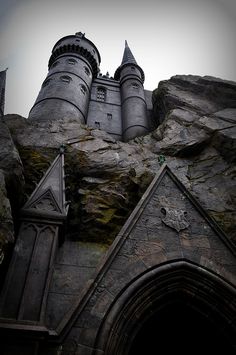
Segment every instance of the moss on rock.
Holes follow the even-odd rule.
[[[25,196],[29,197],[50,165],[56,155],[54,150],[46,149],[38,149],[34,147],[25,147],[19,146],[18,149],[23,165],[24,169],[25,185]]]

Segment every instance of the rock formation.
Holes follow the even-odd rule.
[[[0,218],[1,222],[0,233],[1,261],[9,243],[13,243],[14,237],[17,233],[19,210],[34,189],[54,158],[58,153],[61,145],[65,145],[66,150],[65,157],[66,184],[67,188],[66,196],[70,203],[67,231],[67,238],[82,243],[93,243],[100,246],[103,253],[115,237],[158,170],[163,161],[167,162],[179,178],[218,223],[230,239],[236,244],[236,199],[235,169],[236,151],[236,83],[211,77],[187,76],[177,75],[166,81],[162,81],[153,93],[154,116],[158,126],[152,133],[125,143],[116,141],[105,132],[88,127],[73,120],[50,122],[50,116],[47,122],[33,123],[18,115],[6,115],[0,123]]]

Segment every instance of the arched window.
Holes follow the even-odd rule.
[[[132,84],[132,88],[137,89],[139,88],[139,85],[136,83],[132,83],[131,86]]]
[[[103,103],[106,99],[106,89],[102,87],[98,87],[97,90],[97,100],[99,101],[103,101]]]
[[[52,68],[56,67],[59,63],[59,61],[57,61],[52,64]]]
[[[69,76],[65,75],[63,76],[62,77],[61,75],[60,80],[66,83],[71,83],[69,82],[73,79]]]
[[[85,95],[85,94],[87,90],[85,86],[83,85],[81,85],[80,89],[83,94]]]
[[[95,127],[96,129],[100,129],[100,122],[96,121],[95,122]]]
[[[84,65],[84,70],[87,75],[90,76],[90,70],[86,67]]]
[[[49,79],[51,78],[47,79],[43,82],[42,87],[44,87],[48,85],[50,83],[51,79]]]
[[[72,58],[68,58],[70,59],[67,59],[67,63],[73,65],[75,65],[77,62],[78,61]]]

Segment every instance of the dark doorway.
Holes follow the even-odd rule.
[[[219,330],[216,325],[203,315],[181,303],[178,303],[169,305],[155,313],[146,321],[138,332],[130,349],[129,355],[145,354],[146,355],[160,355],[179,354],[183,355],[210,354],[218,353],[220,354],[235,355],[236,353],[223,335]]]

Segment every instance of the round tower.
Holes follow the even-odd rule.
[[[126,41],[125,42],[125,48],[123,58],[121,64],[116,71],[114,77],[115,79],[120,81],[121,89],[122,122],[123,140],[127,141],[136,137],[141,136],[149,132],[149,128],[147,114],[147,107],[145,98],[143,85],[144,79],[144,73],[137,63]]]
[[[62,119],[74,119],[82,123],[86,123],[88,106],[92,81],[97,75],[99,71],[100,55],[95,45],[80,32],[74,35],[70,35],[62,38],[55,45],[52,50],[52,54],[49,60],[49,69],[47,77],[43,83],[40,91],[35,103],[30,112],[29,117],[30,120],[50,121]]]

